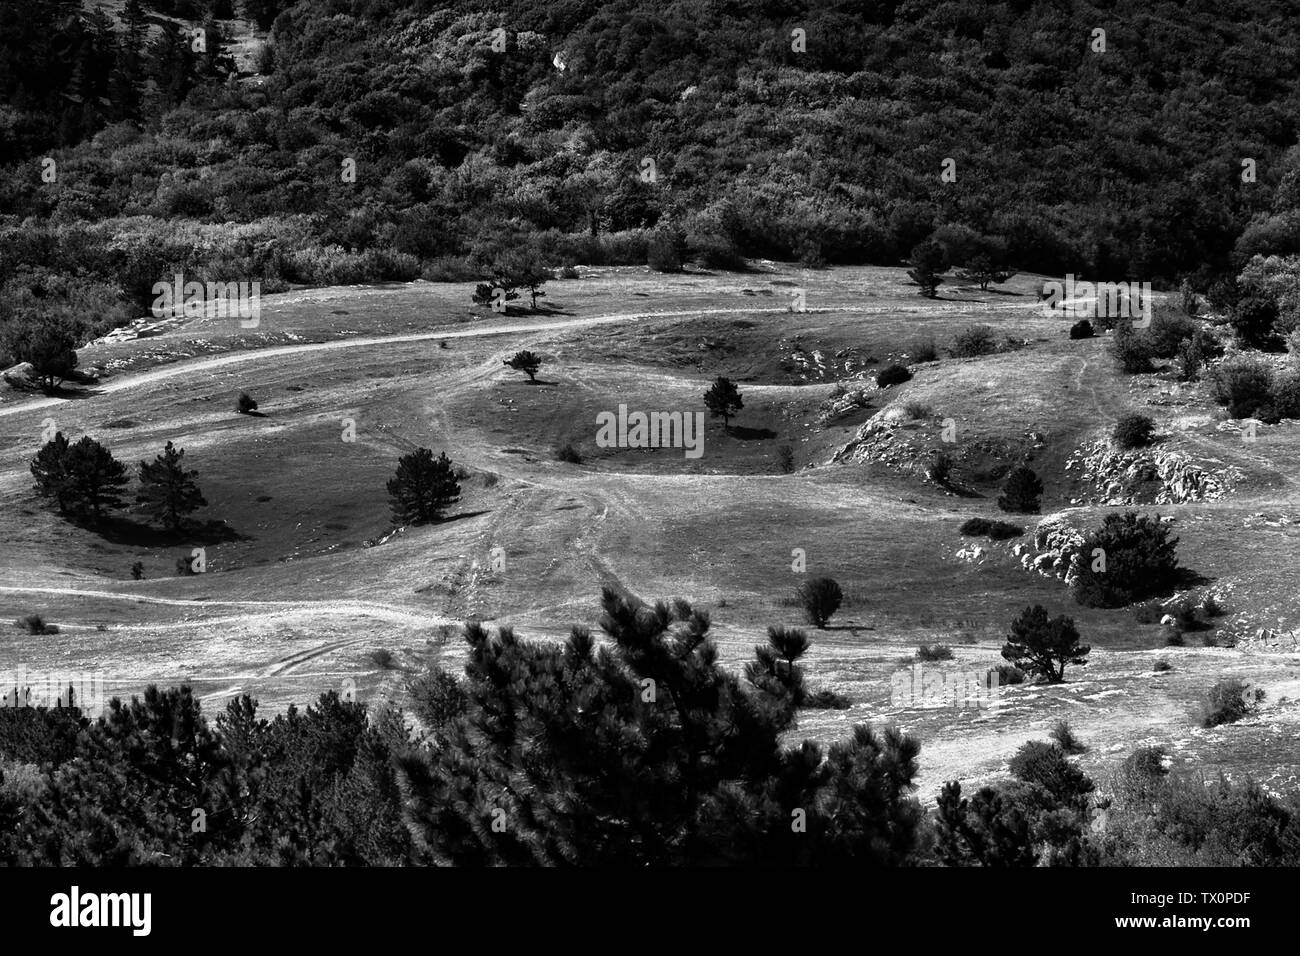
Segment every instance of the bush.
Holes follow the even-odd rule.
[[[1113,514],[1105,516],[1101,528],[1085,537],[1079,549],[1073,588],[1076,601],[1083,606],[1113,608],[1122,607],[1134,602],[1171,593],[1179,580],[1180,572],[1175,551],[1178,539],[1171,538],[1168,527],[1156,519],[1129,512],[1122,515]]]
[[[1085,319],[1077,322],[1072,325],[1069,331],[1069,339],[1076,340],[1090,338],[1096,336],[1092,323]]]
[[[557,278],[563,280],[576,280],[581,277],[575,265],[571,264],[565,264],[559,270],[557,274]]]
[[[1115,328],[1110,345],[1110,351],[1117,364],[1122,371],[1129,374],[1138,374],[1150,372],[1153,368],[1151,360],[1153,356],[1150,345],[1145,336],[1133,330],[1128,321],[1121,321]]]
[[[676,273],[681,271],[683,247],[684,242],[680,236],[666,231],[660,231],[655,233],[649,244],[647,251],[646,263],[654,271],[665,273]]]
[[[1009,762],[1008,769],[1013,776],[1020,780],[1041,786],[1060,802],[1069,805],[1081,805],[1095,788],[1093,782],[1076,766],[1069,761],[1061,748],[1043,741],[1030,741],[1023,745]]]
[[[566,443],[557,447],[555,451],[555,459],[561,462],[573,464],[582,464],[583,459],[579,451],[570,443]]]
[[[1065,754],[1074,755],[1086,752],[1089,748],[1076,737],[1067,719],[1058,719],[1048,735]]]
[[[1251,688],[1242,680],[1235,678],[1227,678],[1216,682],[1198,709],[1197,716],[1200,727],[1209,728],[1238,721],[1255,712],[1265,696],[1265,692],[1257,688]]]
[[[1017,466],[1008,474],[1002,495],[997,499],[998,506],[1004,511],[1015,513],[1036,514],[1041,509],[1040,501],[1043,490],[1042,482],[1032,470],[1024,466]]]
[[[1242,354],[1225,360],[1212,370],[1208,378],[1212,395],[1218,404],[1226,406],[1230,416],[1237,419],[1255,416],[1258,411],[1268,409],[1272,399],[1273,377],[1271,367],[1257,357]]]
[[[827,622],[840,607],[843,597],[840,586],[833,579],[823,577],[812,579],[801,584],[797,590],[796,594],[800,604],[803,608],[808,622],[819,628],[825,628]]]
[[[1300,372],[1294,371],[1287,371],[1278,375],[1275,379],[1271,390],[1272,408],[1273,414],[1280,419],[1300,419]]]
[[[946,488],[950,482],[954,463],[952,457],[946,452],[940,451],[933,454],[927,469],[927,477],[938,485]]]
[[[937,347],[933,337],[913,342],[908,349],[908,355],[913,363],[921,363],[935,361],[939,358]]]
[[[998,664],[988,672],[998,674],[998,686],[1018,685],[1024,683],[1028,675],[1020,668],[1010,664]]]
[[[1162,658],[1156,661],[1153,666],[1153,671],[1156,673],[1164,673],[1174,670],[1173,665],[1169,663],[1166,659]]]
[[[924,403],[912,400],[903,403],[901,407],[910,420],[924,420],[933,416],[933,409]]]
[[[803,699],[801,706],[806,709],[829,709],[844,710],[852,706],[851,700],[845,696],[826,689],[807,694]]]
[[[58,627],[46,623],[40,614],[30,613],[18,618],[14,625],[24,630],[31,635],[51,635],[60,633]]]
[[[382,669],[391,669],[394,665],[394,655],[387,649],[377,649],[371,653],[370,658],[373,663]]]
[[[787,474],[792,473],[795,469],[795,461],[793,448],[788,445],[782,445],[778,450],[778,463],[780,470],[783,474]]]
[[[885,388],[904,383],[912,378],[911,372],[904,366],[897,364],[890,364],[876,372],[876,381],[879,388]]]
[[[962,535],[971,536],[986,536],[996,541],[1005,540],[1023,535],[1025,532],[1023,527],[1007,522],[982,518],[971,518],[964,522],[959,529]]]
[[[969,358],[991,354],[997,351],[996,339],[991,327],[984,325],[977,325],[966,329],[957,334],[950,349],[952,356],[959,358]]]
[[[1185,315],[1167,308],[1160,308],[1155,311],[1148,326],[1143,335],[1151,356],[1155,358],[1174,358],[1178,353],[1180,344],[1185,340],[1193,340],[1197,334],[1202,332],[1201,324]]]
[[[1155,429],[1155,423],[1150,417],[1135,413],[1125,415],[1118,420],[1113,431],[1113,440],[1119,448],[1128,450],[1150,446]]]
[[[1171,647],[1182,647],[1186,645],[1186,641],[1181,632],[1171,628],[1164,645]]]
[[[935,662],[952,660],[954,655],[950,647],[941,644],[923,645],[919,646],[915,654],[915,660],[923,662]]]
[[[241,392],[238,397],[236,407],[236,411],[240,414],[247,414],[258,409],[258,403],[254,400],[245,392]]]

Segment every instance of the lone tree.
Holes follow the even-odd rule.
[[[1011,631],[1002,650],[1002,657],[1027,673],[1043,676],[1050,684],[1064,681],[1064,671],[1067,664],[1084,666],[1090,646],[1080,644],[1080,637],[1072,619],[1063,615],[1049,619],[1047,612],[1040,604],[1024,609],[1011,624]]]
[[[440,520],[446,508],[459,499],[461,490],[451,462],[443,452],[435,460],[430,449],[420,448],[401,457],[394,477],[387,482],[387,489],[391,500],[393,517],[396,524],[417,524]]]
[[[997,500],[999,508],[1007,512],[1032,514],[1039,512],[1041,495],[1043,491],[1042,482],[1032,470],[1024,466],[1018,466],[1008,474],[1003,493]]]
[[[708,390],[704,393],[704,401],[712,416],[716,417],[720,416],[724,418],[724,429],[729,428],[729,418],[743,408],[743,401],[741,395],[734,382],[724,377],[719,376]]]
[[[30,469],[35,481],[35,490],[40,497],[53,499],[61,515],[68,515],[75,504],[70,477],[68,471],[69,443],[63,433],[59,432],[42,447],[30,464]]]
[[[57,322],[45,323],[28,320],[17,323],[5,333],[4,350],[19,360],[29,363],[38,384],[47,394],[54,392],[63,381],[71,376],[77,365],[76,340],[73,334]]]
[[[920,294],[931,298],[935,297],[937,288],[943,281],[941,274],[947,267],[946,256],[942,247],[936,242],[928,240],[914,247],[911,254],[910,263],[912,267],[908,272],[908,276],[920,286]]]
[[[152,463],[140,462],[139,471],[140,489],[136,499],[146,513],[161,519],[165,526],[173,531],[179,531],[184,516],[207,504],[195,480],[198,471],[186,471],[182,466],[183,449],[176,449],[172,442],[168,441],[163,452]]]
[[[1012,271],[995,267],[987,255],[981,254],[975,256],[961,269],[957,273],[957,278],[963,282],[973,282],[978,283],[982,291],[986,291],[990,283],[1003,284],[1016,274]]]
[[[535,310],[537,306],[537,299],[547,294],[540,288],[553,277],[551,272],[536,256],[527,256],[509,261],[506,267],[512,286],[526,289],[531,297],[531,308]]]
[[[1134,602],[1170,593],[1176,588],[1180,573],[1176,552],[1177,538],[1171,538],[1169,528],[1158,520],[1131,511],[1121,515],[1107,515],[1099,529],[1084,538],[1074,565],[1075,575],[1072,588],[1076,601],[1083,606],[1111,608],[1124,607]]]
[[[542,359],[530,351],[524,350],[517,352],[510,360],[505,360],[503,364],[515,370],[524,372],[529,375],[530,381],[536,381],[535,375],[542,363]]]
[[[797,590],[797,595],[809,622],[820,629],[824,629],[829,619],[840,607],[842,600],[842,591],[837,582],[829,578],[821,577],[808,580],[801,584]]]
[[[236,411],[240,414],[248,414],[253,411],[257,411],[258,403],[245,392],[241,392],[238,397],[236,405]]]

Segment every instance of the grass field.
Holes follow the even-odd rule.
[[[1223,621],[1242,631],[1297,627],[1296,558],[1300,513],[1295,474],[1300,424],[1264,426],[1253,444],[1225,429],[1202,387],[1117,374],[1100,339],[1069,341],[1067,320],[1043,314],[1035,293],[1043,277],[1021,276],[996,292],[942,286],[938,300],[921,299],[900,268],[811,270],[763,262],[748,274],[662,276],[639,268],[585,268],[580,280],[550,282],[543,309],[499,315],[470,306],[468,286],[430,283],[309,290],[265,298],[259,328],[200,317],[134,340],[91,344],[79,360],[99,376],[75,399],[9,391],[0,396],[0,518],[3,618],[37,611],[61,629],[55,636],[5,630],[0,666],[62,671],[103,669],[114,693],[189,680],[213,710],[245,691],[274,711],[353,684],[363,698],[402,700],[404,682],[431,657],[454,664],[461,650],[454,626],[473,617],[553,640],[575,623],[594,624],[601,585],[621,585],[646,598],[682,596],[711,609],[722,657],[739,668],[770,624],[797,623],[791,552],[804,549],[808,573],[836,577],[848,597],[827,631],[815,631],[808,676],[851,697],[850,711],[806,711],[799,732],[829,741],[855,721],[894,722],[923,737],[921,790],[928,799],[946,779],[975,780],[999,773],[1011,752],[1064,716],[1091,748],[1082,765],[1100,777],[1136,744],[1165,743],[1192,766],[1279,783],[1295,778],[1300,658],[1291,648],[1164,646],[1159,626],[1138,624],[1131,611],[1077,608],[1063,583],[1022,569],[1010,542],[988,543],[980,561],[958,559],[963,519],[996,516],[998,476],[1022,457],[1045,478],[1044,513],[1070,507],[1088,524],[1112,508],[1091,504],[1068,460],[1131,408],[1155,417],[1169,448],[1245,477],[1221,500],[1148,508],[1174,518],[1182,563],[1231,596]],[[36,502],[27,465],[51,425],[74,437],[89,433],[130,464],[156,455],[168,439],[183,447],[208,501],[195,530],[169,537],[131,513],[97,531],[70,525]],[[952,645],[955,669],[993,666],[1011,616],[1033,603],[1074,617],[1093,655],[1060,686],[1008,686],[988,709],[918,708],[891,703],[890,678],[921,642]],[[618,409],[703,411],[702,393],[718,374],[738,381],[746,404],[730,432],[710,418],[700,459],[675,449],[597,448],[595,415]],[[393,532],[385,486],[399,455],[421,445],[444,452],[465,470],[462,499],[443,523]],[[1190,716],[1198,698],[1221,676],[1241,676],[1266,689],[1264,710],[1239,724],[1201,731]],[[942,443],[943,420],[955,422],[964,495],[942,490],[909,465]],[[882,440],[898,461],[860,454],[864,422],[909,403],[927,412]],[[959,360],[941,354],[959,330],[982,322],[1016,347],[995,355]],[[932,338],[942,358],[915,366],[912,381],[877,392],[870,374]],[[868,388],[863,406],[824,425],[818,414],[839,380]],[[537,385],[502,362],[521,347],[544,357]],[[176,558],[204,548],[207,572],[177,577]],[[240,390],[258,399],[263,418],[233,413]],[[583,464],[557,462],[553,448],[568,441],[583,453]],[[778,449],[792,447],[796,471],[782,473]],[[791,290],[803,290],[807,311],[790,311]]]

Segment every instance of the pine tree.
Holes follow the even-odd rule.
[[[719,376],[704,395],[704,401],[712,416],[716,417],[720,416],[724,418],[724,430],[729,426],[729,417],[735,414],[743,408],[743,401],[741,395],[734,382],[724,377]]]
[[[1003,657],[1027,673],[1041,675],[1050,683],[1062,683],[1066,664],[1085,665],[1090,646],[1080,644],[1080,636],[1071,618],[1061,615],[1051,619],[1041,604],[1024,609],[1012,622],[1011,631],[1001,652]]]
[[[207,504],[195,480],[198,471],[185,471],[182,466],[183,449],[176,449],[172,442],[168,441],[163,452],[152,463],[140,462],[139,470],[140,490],[136,499],[146,513],[161,519],[167,528],[173,531],[179,531],[184,516]]]
[[[60,513],[66,515],[71,507],[73,499],[68,469],[69,441],[60,431],[41,448],[31,463],[30,469],[35,479],[35,487],[39,496],[54,499]]]
[[[435,461],[429,448],[421,448],[401,457],[395,475],[387,484],[394,520],[396,524],[421,523],[440,520],[445,509],[459,499],[461,490],[450,461],[443,452]]]
[[[107,448],[88,436],[83,436],[78,442],[70,446],[66,456],[71,506],[78,514],[100,520],[106,510],[123,507],[122,490],[128,483],[127,467],[115,459]]]
[[[509,360],[502,363],[513,369],[527,373],[531,381],[535,381],[535,375],[542,363],[542,359],[530,351],[524,350],[517,353]]]
[[[928,240],[917,245],[912,251],[910,262],[912,267],[908,272],[909,277],[920,286],[920,293],[927,297],[935,297],[937,288],[944,280],[939,276],[947,267],[946,256],[942,247],[936,242]]]
[[[3,350],[20,360],[29,363],[40,387],[47,393],[53,393],[63,381],[72,375],[77,365],[76,338],[60,321],[48,317],[43,320],[32,318],[16,320],[5,330]]]
[[[1098,530],[1084,537],[1074,563],[1072,588],[1076,601],[1083,606],[1115,608],[1145,599],[1170,593],[1178,585],[1179,565],[1176,553],[1177,537],[1171,538],[1168,526],[1148,516],[1126,511],[1123,515],[1107,514]]]
[[[1040,512],[1040,500],[1043,490],[1042,482],[1032,470],[1023,466],[1018,466],[1009,473],[1004,487],[1004,491],[997,501],[999,508],[1007,512],[1032,514]]]

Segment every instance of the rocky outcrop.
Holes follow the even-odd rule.
[[[1086,445],[1064,465],[1066,472],[1076,472],[1080,481],[1095,488],[1094,503],[1115,505],[1138,504],[1177,504],[1218,499],[1230,491],[1244,475],[1233,465],[1215,469],[1180,452],[1156,449],[1117,450],[1104,438]]]
[[[1056,577],[1071,585],[1076,574],[1076,562],[1082,559],[1082,549],[1086,530],[1079,522],[1083,515],[1075,512],[1059,512],[1043,517],[1035,527],[1032,551],[1024,548],[1019,555],[1022,567],[1048,577]]]

